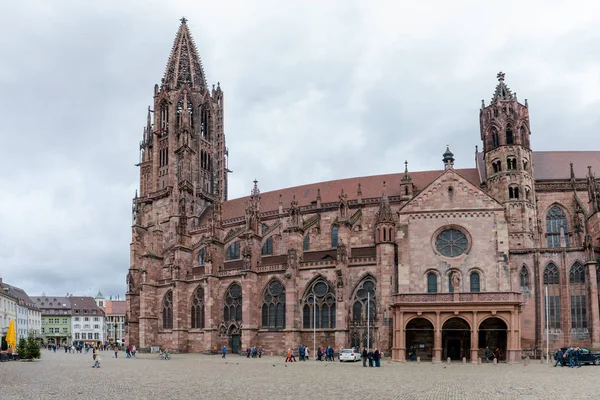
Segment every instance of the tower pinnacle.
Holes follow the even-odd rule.
[[[163,79],[162,84],[174,89],[186,85],[193,87],[207,88],[203,67],[196,47],[192,37],[189,31],[186,17],[180,19],[181,23],[177,32]]]

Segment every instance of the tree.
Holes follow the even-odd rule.
[[[20,359],[26,359],[27,351],[27,342],[25,338],[23,337],[21,337],[18,343],[17,350]]]
[[[20,339],[17,348],[20,360],[28,360],[39,359],[41,356],[40,346],[39,345],[32,334],[30,334],[27,339],[23,338]]]

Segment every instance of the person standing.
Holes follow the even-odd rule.
[[[501,362],[500,361],[500,357],[501,357],[500,353],[500,349],[499,348],[496,348],[495,352],[494,350],[494,356],[497,360],[497,363]]]
[[[366,348],[363,348],[363,350],[361,356],[363,363],[363,367],[367,367],[368,353]]]
[[[93,352],[93,359],[94,361],[93,368],[100,368],[100,359],[97,348],[94,345]]]
[[[305,360],[308,360],[309,358],[309,351],[308,347],[305,346]]]
[[[131,349],[133,359],[134,358],[136,358],[136,355],[137,349],[135,345],[136,344],[134,344]]]
[[[375,367],[380,367],[380,360],[381,354],[378,348],[376,348],[374,353]]]
[[[117,358],[119,349],[117,344],[114,344],[113,348],[114,354],[114,358]]]
[[[580,351],[579,347],[577,347],[575,348],[574,357],[574,365],[575,365],[579,368],[581,367],[580,356]]]
[[[373,367],[373,352],[370,348],[367,354],[369,367]]]
[[[222,359],[225,359],[226,357],[227,350],[226,346],[223,346],[222,349]]]
[[[491,352],[488,345],[487,347],[486,345],[485,352],[485,357],[486,363],[489,363],[490,354]]]

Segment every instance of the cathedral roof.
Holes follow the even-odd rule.
[[[536,181],[559,180],[570,180],[570,162],[574,163],[573,168],[576,179],[586,179],[587,173],[587,166],[591,166],[596,176],[600,176],[600,151],[533,151],[532,156],[533,168]],[[482,183],[486,181],[486,174],[483,157],[483,152],[477,152],[477,168],[480,174]]]
[[[342,190],[347,193],[349,201],[357,199],[357,189],[360,182],[363,202],[367,199],[380,199],[382,187],[384,180],[386,184],[386,193],[390,197],[404,195],[400,191],[400,186],[404,173],[350,178],[310,184],[261,193],[261,212],[277,211],[279,206],[279,199],[281,194],[283,207],[288,208],[294,196],[300,207],[316,203],[318,189],[320,189],[322,204],[339,202],[339,196]],[[223,219],[226,220],[245,216],[245,205],[249,197],[243,197],[227,201],[222,205]],[[443,170],[427,171],[410,172],[412,182],[418,190],[422,189],[441,175]],[[456,172],[478,187],[480,183],[477,169],[457,169]]]
[[[181,22],[170,54],[163,80],[163,84],[173,88],[178,88],[185,84],[206,89],[207,85],[201,60],[194,42],[188,28],[186,18],[181,18]]]

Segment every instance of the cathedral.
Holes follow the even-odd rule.
[[[502,361],[515,362],[530,350],[575,345],[600,348],[599,282],[600,222],[600,151],[533,151],[530,146],[530,123],[527,99],[522,103],[507,85],[501,72],[490,102],[482,102],[479,116],[482,150],[476,149],[473,168],[455,170],[453,152],[446,146],[438,171],[409,171],[407,162],[399,173],[321,182],[262,193],[256,180],[249,197],[228,200],[228,157],[224,127],[224,93],[220,84],[209,86],[186,19],[182,18],[160,85],[156,85],[140,147],[140,188],[133,201],[133,219],[127,287],[127,336],[140,350],[156,346],[176,352],[215,352],[225,345],[231,353],[260,345],[267,354],[282,354],[287,348],[299,346],[376,347],[397,361],[404,361],[413,347],[422,360],[464,359],[475,363],[487,347],[500,349]]]

